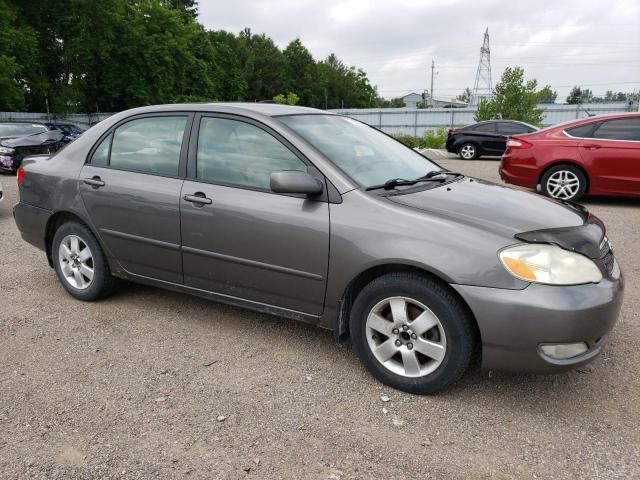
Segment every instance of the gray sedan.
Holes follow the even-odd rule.
[[[44,250],[64,289],[79,300],[94,301],[112,293],[121,278],[308,322],[333,331],[338,342],[349,338],[362,363],[383,383],[405,391],[422,394],[438,391],[458,380],[476,358],[487,369],[552,372],[583,364],[600,353],[618,316],[623,296],[623,278],[600,220],[582,208],[447,171],[388,136],[358,121],[314,109],[264,104],[189,104],[146,107],[123,112],[103,121],[54,156],[28,157],[18,172],[20,200],[13,213],[24,240]]]

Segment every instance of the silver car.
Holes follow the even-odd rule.
[[[552,372],[583,364],[600,353],[620,311],[624,282],[601,221],[581,207],[449,172],[388,136],[358,121],[314,109],[264,104],[189,104],[146,107],[122,112],[103,121],[54,156],[27,158],[18,173],[20,201],[13,212],[23,239],[45,251],[65,290],[80,300],[93,301],[113,293],[118,277],[311,323],[333,331],[339,342],[349,339],[362,362],[378,380],[397,389],[420,394],[439,391],[459,379],[476,358],[487,369]]]

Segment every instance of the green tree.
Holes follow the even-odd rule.
[[[471,99],[472,94],[472,90],[468,87],[466,87],[462,94],[459,94],[456,98],[462,102],[467,103],[469,103]]]
[[[287,75],[286,82],[288,91],[298,92],[301,105],[310,106],[321,104],[322,96],[321,88],[317,80],[317,66],[315,61],[310,53],[303,45],[298,38],[288,44],[283,53],[286,61]]]
[[[29,89],[28,75],[37,67],[37,34],[35,30],[28,26],[12,27],[15,20],[15,11],[4,0],[0,0],[0,110],[19,110],[25,107],[25,95]]]
[[[335,54],[331,54],[325,60],[318,63],[319,76],[325,96],[325,108],[366,108],[375,106],[378,97],[376,89],[370,83],[365,72],[355,67],[347,67]]]
[[[392,98],[388,100],[382,97],[378,97],[376,106],[379,108],[402,108],[406,107],[403,97],[398,97]]]
[[[244,73],[247,83],[247,100],[256,101],[271,99],[280,92],[286,89],[286,61],[282,52],[278,49],[273,40],[264,34],[254,35],[249,28],[240,32],[240,40],[247,50],[247,57],[243,59]]]
[[[493,97],[489,100],[483,99],[480,103],[474,117],[476,121],[501,118],[521,121],[540,126],[543,118],[543,110],[537,107],[541,100],[552,94],[550,87],[546,86],[537,91],[537,82],[534,78],[525,82],[524,71],[521,67],[507,67],[503,73],[501,79],[495,88]]]
[[[197,0],[168,0],[168,4],[172,7],[189,15],[194,18],[197,18],[198,14],[198,4]]]
[[[566,104],[576,104],[589,103],[593,101],[593,92],[589,89],[583,89],[578,86],[574,86],[570,92],[566,100]]]
[[[549,91],[548,95],[542,96],[539,103],[544,104],[554,104],[556,101],[557,97],[557,93],[558,92],[549,90]]]
[[[281,51],[266,34],[255,35],[247,28],[237,35],[222,31],[206,31],[197,20],[197,0],[42,0],[0,0],[0,105],[3,109],[41,111],[48,108],[57,115],[75,111],[116,111],[147,104],[218,100],[247,101],[271,99],[282,92],[297,92],[300,104],[322,107],[368,107],[376,105],[378,95],[364,71],[355,67],[348,67],[334,55],[318,63],[298,38]]]
[[[249,55],[249,51],[245,43],[233,34],[225,31],[207,31],[210,41],[215,52],[215,65],[219,71],[218,84],[218,88],[220,99],[227,101],[241,101],[246,98],[248,86],[246,77],[244,73],[245,63]]]

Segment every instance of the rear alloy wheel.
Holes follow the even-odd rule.
[[[542,185],[542,190],[545,195],[560,200],[575,201],[582,197],[586,191],[586,179],[584,173],[576,167],[569,165],[559,165],[546,172],[541,181]]]
[[[477,149],[476,145],[469,143],[465,143],[460,147],[459,151],[459,155],[461,159],[466,160],[471,160],[477,158]]]
[[[473,338],[472,321],[462,304],[447,287],[432,279],[413,273],[391,273],[375,279],[360,292],[353,305],[350,317],[350,329],[353,348],[367,369],[381,382],[394,388],[411,393],[422,394],[434,393],[445,388],[460,378],[469,366],[473,349]]]
[[[92,251],[85,242],[79,237],[75,235],[68,235],[62,239],[59,246],[58,253],[58,258],[60,269],[63,275],[64,280],[76,289],[83,290],[90,287],[92,281],[94,276],[94,261]]]
[[[108,263],[100,245],[90,230],[82,223],[74,221],[63,224],[59,227],[54,236],[51,247],[51,255],[56,273],[63,287],[75,298],[86,301],[92,301],[104,297],[112,292],[116,282],[111,274]]]

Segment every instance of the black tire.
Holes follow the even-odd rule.
[[[382,383],[396,389],[415,394],[428,394],[437,392],[451,385],[463,375],[470,365],[474,348],[474,331],[472,327],[473,320],[467,310],[448,288],[439,282],[418,274],[408,273],[390,273],[382,276],[372,281],[360,292],[353,305],[350,315],[350,331],[353,348],[366,368]],[[440,322],[446,337],[446,349],[440,364],[433,371],[422,376],[408,376],[397,374],[386,367],[375,356],[369,344],[366,325],[367,318],[372,309],[381,302],[390,297],[406,297],[419,302],[430,309]]]
[[[99,243],[91,231],[83,224],[77,221],[73,221],[62,224],[55,233],[51,246],[51,255],[56,273],[60,282],[70,295],[78,299],[84,301],[94,301],[107,296],[113,292],[116,286],[116,280],[112,275],[107,260]],[[93,277],[87,287],[82,289],[74,287],[66,278],[62,271],[62,267],[59,258],[59,251],[61,242],[70,234],[77,237],[88,246],[92,255],[91,265],[93,269]]]
[[[479,150],[477,145],[473,143],[467,142],[460,146],[458,153],[462,160],[474,160],[480,157]]]
[[[586,193],[587,187],[587,178],[584,172],[579,168],[575,166],[567,164],[561,164],[548,169],[540,180],[542,192],[545,196],[562,200],[577,201]],[[577,179],[578,183],[578,187],[576,191],[568,196],[564,195],[562,196],[554,195],[553,187],[550,183],[550,179],[555,175],[554,180],[557,176],[562,174],[563,171],[572,179]]]

